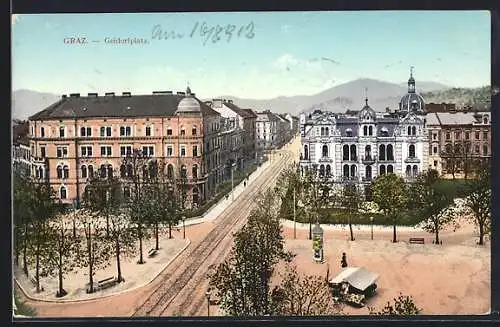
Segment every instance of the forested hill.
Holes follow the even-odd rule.
[[[443,90],[427,92],[421,94],[425,100],[426,103],[454,103],[461,106],[465,105],[469,105],[480,110],[491,110],[491,90],[489,85],[484,87],[476,88],[452,88]]]

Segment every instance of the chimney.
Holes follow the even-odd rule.
[[[70,96],[71,97],[79,98],[80,96],[80,94],[78,93],[71,93]]]
[[[233,100],[228,100],[228,103],[232,104],[233,102]]]
[[[172,91],[153,91],[153,93],[152,91],[153,95],[159,95],[172,94]]]
[[[177,92],[177,95],[185,95],[185,92]]]
[[[62,96],[63,99],[67,98],[67,96],[68,95],[64,94]]]
[[[131,92],[122,92],[122,96],[125,97],[131,97]]]
[[[214,109],[215,108],[221,108],[222,106],[222,101],[224,100],[218,99],[212,99]]]
[[[115,94],[114,92],[107,92],[106,91],[105,96],[113,96],[114,98]]]
[[[88,97],[98,97],[98,93],[88,93]]]

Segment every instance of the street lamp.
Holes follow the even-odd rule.
[[[186,217],[184,216],[182,216],[183,228],[183,236],[184,240],[186,238],[185,227],[185,221]]]
[[[370,217],[371,227],[371,240],[373,240],[373,227],[374,217],[372,216]]]
[[[205,295],[207,299],[207,309],[208,317],[210,317],[210,304],[211,290],[212,289],[208,288],[205,294]]]
[[[293,210],[294,228],[294,239],[296,239],[296,190],[294,186],[293,193]]]

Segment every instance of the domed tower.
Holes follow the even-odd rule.
[[[399,108],[401,112],[405,112],[424,113],[425,107],[425,103],[423,97],[416,93],[415,82],[413,75],[413,66],[410,69],[410,77],[408,81],[408,93],[403,96],[399,104]]]
[[[177,114],[184,113],[182,114],[191,113],[201,113],[201,108],[200,104],[197,99],[194,98],[192,94],[191,90],[188,86],[186,92],[186,97],[183,98],[179,103],[177,109],[175,113]]]

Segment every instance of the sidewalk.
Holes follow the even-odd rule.
[[[202,223],[208,221],[212,221],[216,219],[227,207],[233,203],[232,196],[233,196],[230,191],[228,194],[228,200],[224,197],[217,203],[204,213],[203,216],[189,219],[186,219],[185,226],[188,226]],[[249,177],[248,182],[245,178],[240,184],[234,186],[234,201],[236,201],[239,195],[263,173],[271,164],[270,160],[268,160],[255,170]],[[182,222],[174,227],[178,228],[182,228]],[[246,187],[242,184],[246,181]]]
[[[322,229],[328,231],[341,231],[350,229],[348,224],[320,224]],[[423,229],[418,227],[404,226],[397,226],[396,227],[398,231],[424,231]],[[393,226],[373,225],[373,231],[393,231]],[[371,231],[372,225],[364,225],[352,224],[354,230]],[[290,228],[294,228],[294,222],[290,220],[282,219],[281,221],[284,227]],[[309,223],[302,223],[296,222],[296,229],[309,229]],[[314,228],[315,223],[313,223]]]

